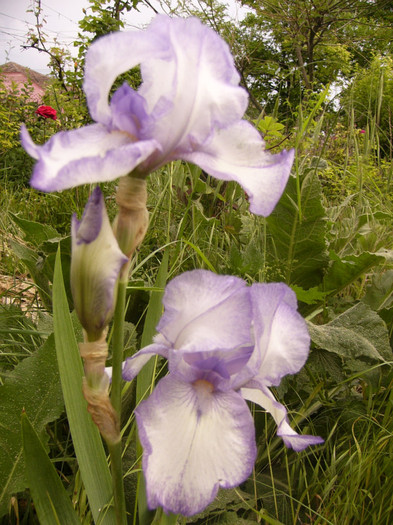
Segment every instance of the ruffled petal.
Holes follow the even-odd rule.
[[[133,380],[146,363],[148,362],[153,355],[159,355],[167,359],[168,359],[169,348],[163,344],[158,343],[154,343],[144,348],[129,358],[126,359],[123,364],[122,376],[124,380],[129,381]]]
[[[251,361],[259,361],[259,370],[255,377],[266,385],[278,385],[283,377],[288,374],[293,374],[299,371],[307,360],[310,344],[310,339],[305,321],[297,311],[297,302],[295,293],[284,283],[277,283],[261,284],[257,283],[252,285],[250,293],[252,302],[255,338],[255,349]]]
[[[161,506],[165,511],[190,516],[202,511],[215,498],[219,487],[230,488],[239,485],[251,474],[256,455],[255,433],[253,421],[246,403],[237,392],[212,392],[207,382],[201,382],[194,385],[178,381],[168,376],[159,382],[151,397],[140,404],[136,411],[140,439],[144,449],[143,466],[146,482],[148,505],[151,509]]]
[[[31,182],[31,186],[39,190],[48,192],[61,190],[87,183],[94,183],[114,180],[120,176],[126,175],[138,164],[142,162],[153,152],[161,147],[155,140],[134,142],[128,133],[117,131],[108,132],[101,124],[92,124],[75,130],[57,133],[44,146],[34,145],[26,129],[23,125],[21,132],[22,143],[29,154],[38,160],[35,166]]]
[[[287,183],[294,158],[294,150],[284,151],[278,154],[273,155],[264,150],[264,143],[259,134],[248,122],[241,121],[225,129],[217,131],[210,142],[193,152],[182,152],[180,156],[183,160],[195,163],[211,175],[219,179],[237,181],[248,195],[250,203],[250,211],[258,215],[267,216],[272,212],[283,192]]]
[[[205,142],[215,129],[224,128],[242,118],[248,103],[248,98],[244,89],[239,86],[239,78],[228,45],[211,29],[204,25],[196,18],[181,19],[158,16],[149,26],[148,31],[167,43],[171,50],[172,57],[169,62],[158,55],[142,63],[143,84],[139,92],[146,100],[149,108],[156,120],[154,136],[163,146],[163,150],[173,158],[177,158],[180,151],[191,151]]]
[[[158,331],[164,336],[174,349],[190,352],[223,349],[232,349],[242,345],[250,344],[251,332],[251,307],[248,293],[249,289],[244,281],[236,277],[217,275],[212,272],[201,270],[195,270],[183,274],[175,278],[167,285],[163,300],[165,311],[157,327]]]
[[[290,427],[287,417],[287,412],[285,408],[281,403],[277,402],[271,392],[266,388],[257,389],[244,387],[240,391],[241,395],[246,399],[257,404],[270,413],[273,417],[278,427],[277,430],[277,435],[281,437],[288,448],[291,448],[297,452],[301,451],[311,445],[315,445],[324,443],[324,440],[320,436],[304,435],[300,435]]]
[[[115,32],[104,36],[93,43],[86,54],[84,87],[91,116],[96,121],[106,125],[110,125],[111,115],[108,98],[111,87],[117,77],[141,63],[152,59],[171,60],[173,55],[169,42],[160,34],[149,28],[144,31]],[[155,80],[159,86],[160,81]]]

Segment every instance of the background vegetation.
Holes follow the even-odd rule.
[[[224,491],[204,513],[182,523],[211,524],[390,524],[393,520],[393,359],[393,201],[392,197],[393,11],[391,2],[380,0],[244,0],[247,14],[238,25],[228,17],[226,6],[214,0],[161,5],[162,10],[178,15],[195,14],[219,32],[231,47],[242,83],[251,97],[247,117],[256,124],[272,152],[295,146],[298,155],[285,193],[272,215],[266,219],[249,214],[247,197],[236,184],[213,181],[194,166],[177,161],[149,177],[150,229],[135,261],[128,290],[126,353],[130,354],[140,347],[149,300],[162,290],[156,283],[164,252],[168,258],[167,280],[188,269],[201,268],[240,276],[249,281],[284,281],[296,291],[301,313],[308,321],[313,351],[303,371],[280,384],[279,391],[300,431],[324,436],[326,445],[297,454],[287,450],[275,435],[274,422],[258,409],[254,408],[259,453],[253,476],[237,490]],[[22,409],[26,410],[59,475],[83,524],[93,521],[71,440],[55,363],[51,298],[55,253],[60,242],[66,285],[70,258],[69,218],[73,212],[81,213],[91,188],[86,187],[45,195],[28,188],[33,163],[19,144],[19,125],[25,121],[35,141],[43,143],[51,134],[90,122],[81,86],[84,55],[89,44],[100,35],[123,27],[123,14],[138,7],[138,1],[92,0],[80,25],[77,66],[61,47],[47,48],[41,26],[28,37],[28,45],[47,50],[53,77],[43,101],[57,109],[59,121],[45,121],[35,114],[36,104],[29,101],[29,84],[21,94],[0,84],[0,209],[2,296],[0,315],[0,523],[38,523],[27,486],[20,430]],[[125,479],[130,523],[137,523],[134,507],[139,460],[135,446],[134,393],[130,386],[124,395],[124,445]],[[115,214],[114,184],[103,185],[110,213]],[[138,69],[125,76],[135,88],[140,80]],[[156,375],[166,373],[164,362]],[[37,20],[43,19],[38,3]],[[70,311],[73,301],[67,289]]]

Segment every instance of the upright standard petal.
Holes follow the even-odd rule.
[[[294,158],[294,150],[283,151],[275,156],[264,150],[264,142],[257,131],[248,122],[241,121],[224,129],[218,130],[207,143],[191,152],[183,152],[179,155],[182,159],[196,164],[213,176],[222,180],[232,180],[238,182],[247,193],[250,203],[250,211],[258,215],[267,216],[272,212],[283,192],[287,183],[290,173]]]
[[[140,439],[144,449],[143,466],[146,482],[148,505],[151,510],[161,505],[165,511],[190,516],[202,511],[216,497],[219,487],[230,488],[239,485],[251,474],[256,456],[255,433],[253,421],[246,403],[237,392],[215,392],[209,383],[202,381],[191,384],[179,381],[169,376],[160,381],[149,399],[141,403],[136,411]]]
[[[282,378],[288,374],[294,374],[302,368],[308,357],[310,345],[310,339],[305,320],[297,311],[297,302],[295,293],[284,283],[277,283],[261,284],[257,283],[252,285],[250,292],[253,311],[255,345],[254,354],[250,360],[259,362],[259,369],[255,376],[267,386],[273,385],[278,386]]]
[[[227,348],[234,348],[241,345],[250,344],[250,326],[251,306],[246,283],[237,277],[217,275],[211,272],[203,270],[196,270],[182,274],[175,278],[167,285],[163,300],[165,311],[156,329],[166,338],[172,348],[190,352],[199,350],[204,351]]]
[[[111,318],[114,310],[116,293],[116,284],[121,267],[129,260],[121,251],[113,234],[107,215],[101,190],[97,186],[90,197],[80,222],[74,215],[72,221],[71,287],[76,311],[80,321],[88,336],[89,342],[98,340]]]

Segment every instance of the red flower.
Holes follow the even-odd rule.
[[[45,119],[50,118],[54,120],[58,119],[57,118],[57,113],[55,109],[50,106],[42,105],[40,106],[39,106],[35,113],[45,118]]]

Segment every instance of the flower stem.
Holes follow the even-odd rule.
[[[112,343],[112,376],[111,399],[112,405],[118,415],[120,422],[121,416],[121,399],[122,369],[124,338],[124,323],[127,277],[127,272],[122,272],[118,284],[116,308],[114,314],[113,336]],[[116,519],[118,525],[127,525],[124,491],[122,465],[122,445],[121,440],[115,443],[108,443],[108,448],[110,453],[112,478]]]
[[[112,444],[108,443],[108,447],[110,455],[111,461],[112,484],[113,486],[114,502],[116,521],[117,525],[127,525],[126,511],[125,502],[122,469],[122,445],[120,440],[119,442]]]
[[[124,323],[127,277],[122,273],[121,277],[118,282],[117,299],[114,315],[113,327],[112,350],[112,376],[111,399],[112,404],[118,415],[121,419],[121,397],[122,375],[123,350],[124,342]]]

